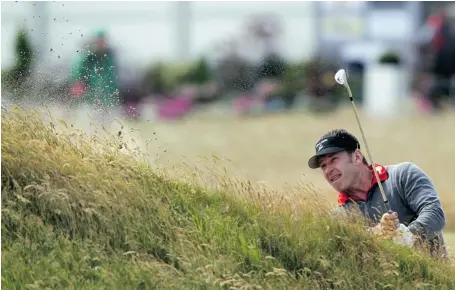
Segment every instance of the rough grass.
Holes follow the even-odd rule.
[[[352,108],[348,106],[330,114],[319,115],[306,112],[298,112],[248,118],[234,118],[227,116],[214,117],[196,116],[183,121],[168,123],[139,122],[131,125],[136,131],[135,137],[141,137],[149,143],[151,161],[163,167],[180,166],[183,158],[189,163],[201,167],[200,156],[214,154],[230,161],[223,161],[230,175],[254,181],[263,181],[275,188],[282,188],[299,182],[313,187],[334,204],[337,200],[335,191],[327,183],[319,170],[309,169],[307,165],[308,158],[314,153],[314,144],[322,134],[333,128],[345,128],[358,136],[363,150],[366,156],[365,147]],[[453,127],[455,123],[455,109],[436,116],[427,116],[415,113],[411,110],[395,119],[385,120],[370,117],[359,108],[359,114],[369,147],[376,163],[389,164],[410,161],[417,164],[430,175],[435,184],[444,206],[447,219],[447,230],[455,230],[455,196],[453,192],[453,166],[455,159],[453,152],[455,133]],[[155,158],[156,151],[161,153]],[[410,110],[404,106],[403,110]]]
[[[452,267],[413,251],[367,235],[361,223],[344,221],[327,215],[328,205],[313,192],[302,186],[284,194],[247,182],[236,181],[214,173],[211,188],[196,183],[196,178],[187,177],[187,182],[177,181],[151,168],[143,156],[131,149],[121,148],[116,137],[94,138],[64,126],[56,127],[59,122],[43,122],[37,113],[16,109],[2,112],[2,284],[5,289],[455,289],[455,272]]]

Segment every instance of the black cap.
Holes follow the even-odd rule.
[[[335,136],[323,137],[317,142],[315,146],[316,154],[308,160],[308,165],[310,168],[315,169],[320,167],[319,162],[319,158],[324,155],[337,153],[342,151],[360,149],[360,145],[357,139],[352,135],[346,132],[347,133],[338,134]]]

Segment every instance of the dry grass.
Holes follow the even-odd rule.
[[[9,289],[98,289],[102,288],[115,289],[417,289],[426,288],[453,289],[455,285],[453,268],[406,248],[369,236],[361,223],[347,223],[341,218],[335,219],[327,215],[328,208],[316,193],[306,188],[298,187],[289,192],[275,191],[247,182],[236,181],[216,172],[203,179],[215,187],[208,189],[194,183],[194,177],[202,177],[205,173],[193,172],[197,176],[186,176],[193,184],[178,182],[151,168],[129,149],[119,149],[119,136],[89,138],[72,129],[55,129],[25,111],[10,111],[6,116],[2,113],[2,267],[2,285]]]
[[[233,119],[229,117],[209,118],[198,118],[166,124],[140,123],[129,125],[133,128],[139,129],[137,135],[150,143],[148,147],[152,163],[165,167],[180,166],[181,161],[202,166],[201,157],[213,154],[221,158],[230,160],[222,163],[228,170],[229,174],[255,181],[262,181],[277,188],[282,188],[287,184],[293,185],[297,183],[311,184],[331,200],[336,202],[336,196],[332,188],[327,184],[318,170],[312,170],[307,167],[307,160],[314,152],[314,144],[323,133],[334,128],[345,128],[358,136],[364,150],[363,142],[351,106],[332,114],[316,116],[305,112],[243,119]],[[389,164],[407,161],[414,162],[429,174],[437,188],[445,208],[448,221],[448,228],[455,229],[455,197],[453,193],[452,166],[455,162],[455,155],[452,150],[455,146],[455,112],[439,116],[425,116],[413,114],[396,120],[385,121],[369,118],[360,114],[367,141],[376,163]]]

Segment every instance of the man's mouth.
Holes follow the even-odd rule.
[[[334,175],[333,178],[332,176],[330,180],[332,183],[338,180],[341,176],[341,174],[336,174],[338,175]]]

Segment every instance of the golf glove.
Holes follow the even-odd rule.
[[[392,233],[390,231],[385,234],[381,226],[381,224],[376,225],[378,226],[368,228],[368,232],[376,236],[386,237],[391,238],[393,242],[399,244],[411,247],[413,246],[413,235],[410,231],[408,227],[407,227],[403,224],[399,224],[398,228]]]
[[[414,242],[413,235],[410,231],[408,227],[403,224],[400,224],[398,230],[397,228],[398,233],[396,236],[392,237],[393,242],[407,246],[412,247]]]

